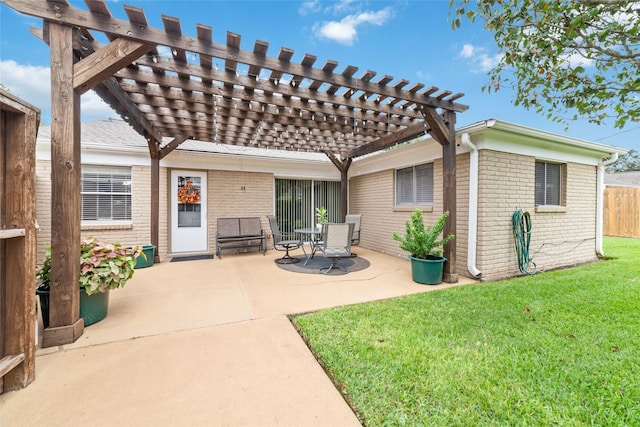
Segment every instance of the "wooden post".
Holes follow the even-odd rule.
[[[446,221],[443,232],[445,236],[451,234],[456,235],[457,209],[456,170],[456,152],[455,123],[456,117],[455,112],[447,111],[445,114],[445,120],[448,125],[448,142],[442,144],[443,162],[443,207],[444,211],[449,211],[449,216]],[[456,271],[456,238],[444,245],[444,256],[448,259],[444,265],[443,280],[448,283],[455,283],[459,280]]]
[[[348,209],[348,171],[353,160],[352,158],[342,159],[339,158],[329,150],[326,150],[325,153],[327,156],[341,173],[341,221],[344,222]]]
[[[74,90],[73,79],[73,48],[72,27],[53,23],[48,24],[48,32],[51,49],[51,121],[51,157],[52,177],[51,200],[51,244],[52,248],[51,263],[51,284],[49,322],[50,327],[44,331],[43,342],[44,347],[74,342],[83,332],[83,320],[79,318],[79,303],[80,217],[80,181],[81,177],[80,140],[80,95]]]
[[[345,219],[348,212],[348,197],[349,191],[348,172],[353,159],[351,158],[342,161],[342,167],[340,168],[341,176],[341,221],[345,223]]]
[[[0,90],[0,198],[3,202],[0,208],[0,273],[2,277],[0,284],[0,393],[25,387],[35,379],[35,269],[36,265],[35,204],[35,150],[37,131],[39,123],[39,111],[34,107],[23,104],[9,94]]]
[[[154,262],[159,262],[159,194],[159,164],[160,160],[156,152],[156,157],[151,156],[151,231],[151,244],[156,247],[154,259]]]

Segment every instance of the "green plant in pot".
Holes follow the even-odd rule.
[[[318,228],[319,227],[320,229],[323,223],[324,224],[328,222],[328,212],[326,208],[324,207],[317,207],[315,210],[315,214]]]
[[[442,280],[443,265],[447,258],[442,257],[442,246],[454,238],[452,234],[440,238],[443,232],[445,222],[449,214],[449,211],[444,212],[432,226],[425,226],[424,223],[422,210],[417,209],[411,213],[411,219],[405,223],[405,235],[401,236],[397,233],[393,232],[393,239],[400,242],[400,248],[410,253],[409,259],[412,261],[412,277],[414,281],[424,284],[439,284]]]
[[[123,286],[133,275],[138,256],[146,257],[141,246],[127,248],[117,243],[106,243],[92,237],[81,240],[81,247],[79,285],[80,287],[80,317],[84,318],[85,327],[105,318],[108,310],[108,299],[109,291]],[[51,270],[51,247],[46,250],[43,266],[36,271],[38,286],[36,292],[40,297],[44,323],[48,327],[48,297],[50,292]]]

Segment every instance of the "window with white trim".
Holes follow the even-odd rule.
[[[83,222],[99,221],[103,222],[128,221],[132,220],[131,203],[131,167],[117,167],[87,166],[83,165],[81,183],[81,218]]]
[[[535,206],[561,206],[563,202],[563,175],[564,168],[562,164],[540,161],[536,161],[535,166]]]
[[[434,185],[433,170],[433,163],[427,163],[396,170],[396,200],[396,206],[424,206],[433,204]]]

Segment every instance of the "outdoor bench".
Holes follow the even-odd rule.
[[[243,249],[255,247],[262,251],[264,256],[266,252],[266,234],[262,229],[259,217],[245,217],[243,218],[218,218],[217,222],[216,239],[216,254],[221,260],[221,253],[223,250],[236,249]]]

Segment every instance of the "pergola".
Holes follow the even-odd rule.
[[[149,26],[143,8],[123,6],[129,21],[113,17],[103,0],[85,0],[87,10],[73,7],[65,0],[0,0],[19,12],[43,19],[43,28],[31,31],[50,46],[51,74],[52,191],[51,198],[52,238],[50,326],[44,333],[50,344],[72,342],[82,334],[83,324],[79,316],[79,293],[78,286],[80,247],[80,95],[92,89],[148,141],[151,164],[151,243],[158,246],[159,218],[159,165],[161,160],[188,139],[285,150],[323,152],[341,172],[343,216],[347,211],[348,170],[354,158],[381,150],[428,133],[442,146],[444,209],[451,213],[444,234],[456,232],[455,133],[456,114],[469,108],[456,102],[463,94],[394,78],[368,70],[358,75],[358,68],[350,65],[338,72],[338,62],[329,60],[319,67],[313,55],[305,54],[299,63],[292,62],[294,50],[282,47],[276,56],[268,55],[268,42],[256,41],[252,50],[240,49],[241,36],[228,31],[225,44],[212,41],[212,26],[196,24],[195,37],[184,35],[178,18],[162,15],[163,29]],[[454,240],[445,246],[445,280],[456,281]]]

